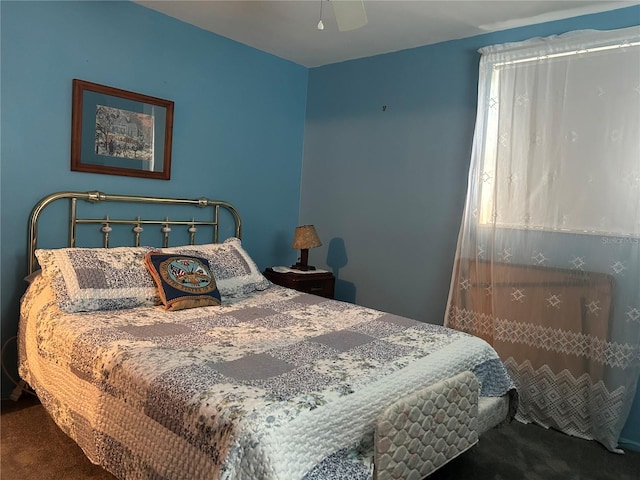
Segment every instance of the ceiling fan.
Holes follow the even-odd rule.
[[[332,5],[338,28],[339,31],[347,31],[359,28],[367,24],[367,17],[364,5],[364,0],[326,0]],[[319,30],[324,30],[324,25],[322,21],[322,7],[325,0],[320,0],[320,19],[317,26]]]

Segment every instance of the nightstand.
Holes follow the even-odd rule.
[[[332,299],[334,298],[335,278],[331,272],[323,272],[303,273],[289,272],[281,273],[273,271],[271,268],[267,268],[263,273],[266,278],[275,284],[285,287],[294,289],[298,291],[313,294]]]

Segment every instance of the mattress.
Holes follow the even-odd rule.
[[[391,405],[425,387],[470,370],[476,375],[480,402],[490,414],[485,429],[509,417],[506,394],[516,395],[514,385],[494,350],[484,341],[468,334],[347,303],[315,296],[276,286],[225,301],[224,305],[170,312],[154,307],[69,314],[57,309],[48,283],[37,277],[23,298],[19,331],[19,374],[29,383],[60,428],[78,443],[89,459],[120,478],[257,480],[372,479],[374,433],[377,416]]]

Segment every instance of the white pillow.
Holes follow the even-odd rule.
[[[217,286],[222,296],[230,297],[247,294],[255,291],[264,290],[270,286],[269,281],[262,275],[254,261],[242,247],[240,239],[232,237],[219,244],[191,245],[161,249],[161,253],[173,253],[197,256],[207,259],[214,275]]]
[[[70,313],[87,311],[110,310],[154,305],[160,301],[155,283],[144,263],[144,255],[152,249],[148,247],[116,247],[114,248],[80,248],[38,249],[35,253],[43,275],[49,280],[59,308]]]

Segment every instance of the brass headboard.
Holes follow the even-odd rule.
[[[136,246],[140,246],[140,237],[145,225],[156,225],[161,226],[164,247],[168,247],[169,235],[172,226],[185,226],[189,235],[189,243],[194,244],[196,232],[199,226],[207,226],[213,229],[213,243],[218,243],[219,237],[219,230],[220,210],[223,209],[232,215],[234,223],[234,236],[241,239],[241,219],[235,207],[227,202],[205,198],[189,199],[107,194],[97,191],[88,192],[57,192],[47,196],[38,202],[31,212],[28,229],[28,274],[33,273],[36,269],[37,261],[35,257],[35,251],[38,247],[38,224],[41,214],[46,207],[56,201],[65,199],[69,200],[69,236],[68,247],[76,247],[77,226],[81,224],[94,224],[103,226],[99,229],[103,236],[103,247],[108,248],[112,225],[131,225],[134,239],[131,243]],[[193,206],[212,209],[212,220],[197,220],[193,218],[185,220],[171,220],[165,216],[161,219],[142,219],[138,217],[132,219],[100,218],[87,218],[78,216],[77,200],[83,200],[90,203],[111,202],[158,204],[177,206]]]

